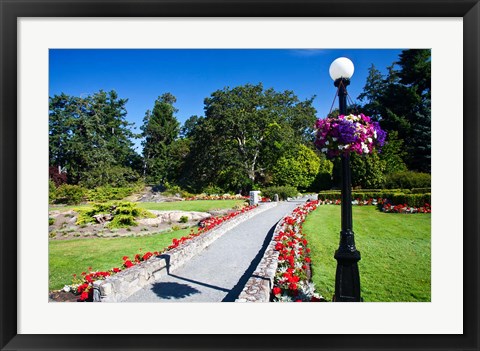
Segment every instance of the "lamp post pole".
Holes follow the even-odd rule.
[[[334,257],[337,261],[335,288],[334,302],[361,302],[360,289],[360,282],[358,266],[358,262],[361,258],[360,253],[355,246],[352,215],[351,182],[350,155],[341,155],[342,165],[341,210],[341,224],[340,241],[339,246],[335,253]],[[339,104],[339,111],[340,115],[346,115],[347,93],[346,87],[350,84],[350,79],[341,77],[334,80],[334,85],[338,88]],[[353,63],[352,65],[352,75],[353,73]]]

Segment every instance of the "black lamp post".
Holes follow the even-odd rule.
[[[341,156],[342,164],[341,215],[341,227],[339,248],[336,251],[334,257],[337,261],[334,302],[360,302],[360,282],[358,266],[358,262],[360,259],[360,252],[355,248],[352,214],[350,155]],[[334,81],[334,85],[338,88],[339,104],[339,111],[340,115],[346,115],[347,96],[347,92],[346,88],[349,84],[354,71],[353,63],[345,57],[341,57],[332,62],[330,69],[330,75]]]

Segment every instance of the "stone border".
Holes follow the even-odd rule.
[[[221,236],[241,223],[264,211],[276,206],[277,202],[263,203],[257,208],[239,215],[211,230],[189,240],[178,247],[156,257],[150,259],[103,280],[98,280],[93,283],[94,292],[93,297],[93,302],[119,302],[123,301],[141,289],[173,271],[183,265],[190,259],[203,250]]]
[[[273,287],[274,279],[278,264],[278,259],[279,253],[275,249],[276,243],[274,239],[282,227],[285,217],[291,216],[291,212],[286,215],[277,223],[271,240],[261,260],[256,269],[246,284],[244,288],[235,302],[270,302],[270,298]]]

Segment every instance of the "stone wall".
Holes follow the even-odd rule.
[[[266,250],[262,259],[251,277],[247,282],[244,288],[235,302],[270,302],[270,295],[273,287],[274,277],[277,269],[279,252],[275,250],[275,243],[274,238],[281,229],[285,217],[292,215],[288,214],[277,223],[271,240]]]
[[[202,234],[159,256],[150,258],[150,259],[106,279],[94,282],[94,302],[120,302],[124,300],[147,285],[151,284],[184,264],[191,258],[206,248],[222,235],[239,224],[260,213],[277,205],[276,201],[271,203],[263,203],[257,208],[241,214],[211,230]]]

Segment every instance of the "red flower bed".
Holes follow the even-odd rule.
[[[272,293],[274,297],[274,301],[283,302],[293,301],[297,302],[310,301],[322,301],[323,299],[315,290],[314,284],[310,280],[310,264],[311,260],[309,256],[310,250],[307,246],[308,243],[303,234],[302,229],[302,225],[307,215],[312,211],[316,209],[320,202],[318,201],[312,201],[296,208],[291,215],[284,217],[281,228],[278,233],[274,238],[275,243],[275,250],[279,252],[277,271],[275,275]]]
[[[178,247],[182,244],[200,235],[209,231],[223,223],[239,215],[247,212],[257,207],[258,206],[248,206],[240,210],[232,212],[224,216],[218,217],[212,217],[202,221],[196,232],[192,229],[189,235],[181,238],[180,239],[174,238],[171,245],[159,251],[151,252],[141,253],[142,249],[134,257],[133,261],[127,256],[122,257],[123,263],[122,268],[115,267],[108,271],[101,271],[93,272],[91,267],[88,268],[89,273],[83,272],[81,278],[74,274],[72,285],[64,287],[63,291],[71,291],[79,296],[79,301],[93,301],[93,282],[97,280],[103,280],[107,277],[115,274],[139,264],[144,261]]]

